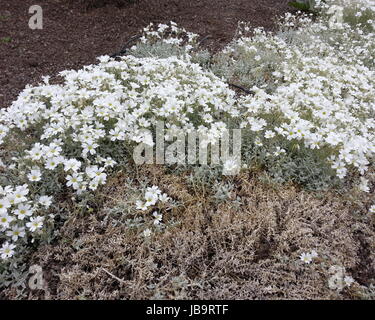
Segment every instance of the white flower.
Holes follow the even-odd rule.
[[[1,248],[0,249],[1,258],[5,260],[13,256],[14,254],[14,250],[16,247],[17,246],[8,242],[5,242]]]
[[[41,174],[42,176],[40,169],[32,169],[28,175],[27,174],[28,179],[32,182],[36,182],[41,180]]]
[[[312,257],[310,253],[302,253],[300,256],[300,260],[305,263],[308,264],[310,264],[312,261]]]
[[[8,197],[9,202],[12,204],[16,204],[21,203],[27,201],[26,195],[29,193],[29,190],[26,184],[22,186],[18,186],[15,191],[11,197]]]
[[[50,158],[51,157],[55,157],[59,156],[61,151],[62,151],[62,148],[54,143],[50,143],[52,144],[46,148],[45,152],[46,156]]]
[[[368,193],[370,190],[368,184],[368,180],[365,178],[361,177],[360,180],[359,189],[364,192]]]
[[[146,204],[147,203],[142,201],[138,200],[136,202],[136,209],[140,210],[145,211],[148,209],[148,205]]]
[[[19,237],[22,238],[25,236],[25,229],[26,228],[15,225],[15,227],[14,225],[10,231],[9,229],[6,233],[7,236],[12,238],[13,241],[17,241]]]
[[[83,146],[83,155],[87,155],[87,153],[90,153],[92,155],[96,154],[96,149],[99,145],[96,143],[84,143]]]
[[[270,130],[266,130],[264,135],[266,139],[269,139],[274,137],[275,135],[275,133],[274,132]]]
[[[98,184],[105,184],[107,178],[107,174],[103,172],[98,172],[100,171],[96,172],[94,179]],[[105,169],[103,168],[102,168],[103,170]]]
[[[370,213],[375,214],[375,205],[372,205],[369,210]]]
[[[87,190],[87,184],[88,183],[84,182],[80,184],[77,190],[76,189],[77,194],[81,194]]]
[[[67,171],[71,170],[75,172],[81,167],[81,162],[75,159],[64,160],[64,170]]]
[[[50,196],[40,196],[38,202],[42,205],[47,208],[52,204],[52,197]]]
[[[1,215],[0,213],[0,226],[5,229],[9,228],[10,223],[14,220],[14,218],[10,216],[6,213],[2,213]]]
[[[33,212],[33,210],[29,204],[19,204],[17,208],[17,209],[14,210],[14,214],[16,215],[19,220],[23,220],[26,216],[31,216]]]
[[[46,163],[45,165],[46,169],[53,170],[61,163],[62,163],[63,159],[62,157],[55,157],[47,159]]]
[[[240,165],[238,160],[232,158],[226,160],[223,165],[223,174],[226,175],[234,175],[238,173],[240,169]]]
[[[286,153],[287,152],[283,149],[279,147],[276,147],[276,151],[273,153],[276,157],[281,155],[282,154]]]
[[[41,159],[43,154],[42,147],[40,143],[36,143],[33,148],[29,151],[27,151],[32,160],[37,161]]]
[[[11,205],[8,199],[7,198],[4,198],[0,199],[0,214],[8,212],[7,211],[7,209],[11,207]]]
[[[78,189],[80,185],[83,180],[82,174],[80,174],[75,172],[71,175],[68,175],[66,178],[67,181],[66,185],[68,186],[72,186],[76,191]]]
[[[250,129],[255,132],[261,131],[266,124],[267,124],[265,120],[263,119],[249,118],[251,119],[248,119],[250,123]]]
[[[89,189],[93,191],[94,191],[98,188],[99,184],[97,180],[95,179],[94,179],[90,181],[89,185]]]
[[[18,204],[16,203],[21,203],[27,200],[27,199],[26,197],[18,198],[17,198],[15,194],[13,194],[13,193],[9,195],[8,194],[7,199],[12,206]],[[23,201],[20,199],[24,199]]]
[[[153,215],[155,219],[154,222],[155,225],[159,225],[161,222],[163,217],[162,214],[161,214],[156,211],[152,213],[154,214]]]
[[[90,166],[86,168],[86,173],[89,177],[93,179],[98,177],[102,176],[103,173],[105,169],[103,168],[98,168],[98,166],[94,165],[96,166]]]
[[[8,194],[13,192],[13,188],[9,187],[11,186],[6,186],[4,187],[0,186],[0,195],[6,196]]]
[[[152,233],[152,231],[148,228],[143,231],[143,236],[146,237],[150,237]]]
[[[153,185],[152,187],[148,187],[147,190],[148,192],[152,192],[158,195],[162,194],[161,193],[161,191],[158,186]]]
[[[169,196],[165,193],[161,194],[159,196],[159,201],[162,201],[160,202],[165,203],[169,201],[170,200]]]
[[[356,281],[350,276],[345,276],[344,278],[344,282],[347,287],[349,287]]]
[[[158,199],[158,194],[156,192],[152,191],[147,191],[145,194],[144,198],[147,206],[155,205]]]
[[[255,144],[256,145],[260,147],[264,145],[263,144],[262,140],[258,137],[257,137],[254,142]]]
[[[36,216],[38,217],[32,217],[30,218],[30,222],[26,223],[27,228],[28,227],[31,232],[35,232],[37,230],[42,228],[43,224],[44,218],[40,216]]]
[[[115,160],[114,162],[114,160],[110,158],[106,158],[104,163],[104,167],[112,167],[116,164],[117,164]]]

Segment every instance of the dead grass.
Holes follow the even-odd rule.
[[[177,299],[345,299],[364,298],[363,287],[374,283],[375,263],[374,247],[375,243],[374,221],[365,212],[370,199],[362,199],[356,204],[353,200],[357,195],[343,196],[327,193],[322,195],[308,193],[289,186],[275,190],[259,181],[256,175],[244,173],[231,182],[237,187],[232,198],[240,197],[242,202],[237,208],[232,201],[217,203],[212,197],[212,190],[194,189],[186,183],[186,175],[167,174],[161,167],[145,167],[137,175],[150,177],[151,181],[183,205],[164,214],[164,221],[178,220],[179,224],[169,227],[162,233],[154,235],[149,241],[140,236],[141,230],[127,228],[123,223],[119,223],[104,210],[82,216],[74,216],[62,227],[60,240],[55,244],[43,247],[34,255],[33,262],[42,265],[50,290],[47,296],[40,292],[30,292],[29,298],[45,297],[53,299],[150,299],[154,298]],[[327,269],[332,265],[342,265],[359,283],[340,293],[330,290],[327,285],[328,274]],[[110,181],[103,192],[108,198],[103,207],[112,207],[127,198],[128,191],[125,182],[126,174],[119,174]],[[299,259],[299,254],[314,249],[319,253],[319,260],[309,265],[303,264]],[[12,290],[7,295],[12,297]]]

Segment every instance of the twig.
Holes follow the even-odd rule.
[[[230,83],[227,83],[231,86],[241,90],[242,91],[248,94],[254,95],[255,93],[254,91],[250,90],[248,90],[238,85]]]
[[[139,35],[135,35],[137,36],[134,36],[128,40],[120,51],[109,56],[112,58],[113,58],[124,55],[127,52],[129,44],[130,44],[135,41],[141,38],[143,36]]]
[[[210,39],[211,35],[207,35],[201,39],[198,43],[198,47],[200,47],[204,41],[206,41],[209,37]]]
[[[107,270],[105,268],[101,267],[101,271],[102,270],[110,276],[121,283],[124,284],[126,283],[124,280],[119,278],[111,273]]]

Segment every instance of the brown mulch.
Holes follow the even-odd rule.
[[[116,5],[126,0],[41,0],[37,2],[43,9],[43,30],[29,30],[28,23],[31,16],[28,12],[30,6],[36,4],[36,0],[2,0],[0,10],[0,107],[8,107],[26,85],[38,83],[42,76],[55,74],[66,69],[76,69],[88,64],[95,63],[98,56],[118,52],[128,40],[151,22],[158,23],[165,23],[172,20],[188,30],[210,38],[205,44],[212,49],[216,49],[230,41],[234,34],[238,21],[250,21],[254,27],[264,26],[268,31],[274,29],[276,17],[290,10],[287,4],[288,0],[198,0],[194,1],[168,0],[141,0],[121,6]]]

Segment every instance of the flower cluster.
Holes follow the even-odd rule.
[[[137,200],[136,203],[136,208],[139,210],[145,211],[149,209],[151,207],[156,205],[159,200],[161,203],[165,203],[169,201],[169,197],[166,193],[162,193],[160,189],[157,186],[147,187],[145,194],[144,195],[144,200]]]
[[[163,217],[163,215],[157,211],[154,211],[152,215],[153,215],[154,220],[153,221],[154,226],[161,226],[162,221]],[[142,235],[146,238],[150,237],[152,233],[152,230],[150,228],[146,228],[142,233]]]
[[[256,29],[253,36],[242,36],[225,49],[220,58],[224,55],[229,63],[228,70],[235,70],[229,76],[241,81],[255,93],[239,99],[242,110],[241,115],[244,119],[241,127],[250,130],[256,137],[257,144],[267,147],[283,141],[292,146],[303,146],[324,157],[329,162],[339,178],[343,178],[347,175],[349,168],[355,168],[358,174],[364,176],[373,161],[375,153],[375,97],[374,93],[375,81],[375,74],[373,66],[373,51],[375,40],[373,33],[365,32],[358,26],[354,28],[344,23],[344,30],[331,29],[327,20],[323,19],[314,22],[308,18],[303,18],[300,26],[295,23],[296,17],[287,16],[283,32],[276,34],[267,33],[261,29]],[[360,187],[362,191],[367,191],[367,179],[363,177]],[[245,63],[252,63],[248,70],[243,71]]]
[[[208,140],[216,141],[226,129],[225,118],[236,116],[235,95],[222,80],[195,64],[172,57],[167,59],[139,58],[127,56],[118,61],[102,56],[98,65],[92,65],[78,71],[65,71],[60,74],[66,79],[63,85],[50,85],[47,77],[39,86],[26,88],[7,110],[0,110],[0,143],[10,144],[14,136],[19,135],[24,144],[15,159],[17,164],[12,163],[11,159],[5,159],[9,168],[13,168],[32,186],[38,187],[43,185],[47,176],[62,176],[67,186],[79,194],[88,191],[93,191],[106,182],[108,170],[117,164],[111,156],[117,145],[128,143],[134,145],[140,143],[153,144],[149,129],[159,120],[166,121],[166,137],[172,137],[180,128],[186,131],[195,130],[207,135]],[[145,207],[155,203],[157,193],[149,191],[146,195]],[[4,226],[8,227],[9,218],[4,210]],[[4,205],[8,211],[9,204],[5,201]],[[25,204],[27,208],[35,208],[29,204]],[[159,200],[164,200],[161,194]]]
[[[314,259],[318,257],[318,255],[316,251],[314,250],[310,251],[312,252],[305,253],[305,252],[300,255],[300,260],[305,263],[308,264],[310,264],[313,260]]]
[[[200,35],[190,32],[183,28],[178,26],[175,22],[172,21],[168,24],[161,24],[155,25],[151,23],[146,27],[142,31],[142,36],[140,39],[140,43],[146,44],[150,44],[160,42],[164,44],[181,47],[184,51],[188,53],[197,46],[197,40]],[[137,44],[130,49],[136,50]]]
[[[26,242],[26,235],[31,235],[36,234],[42,229],[44,222],[44,213],[52,203],[52,198],[48,196],[41,196],[36,199],[31,199],[29,196],[29,189],[27,185],[13,187],[7,186],[4,188],[0,187],[0,231],[5,240],[0,249],[1,259],[7,259],[12,257],[18,241]]]
[[[240,164],[240,159],[236,159],[235,157],[232,157],[228,159],[223,163],[223,175],[233,175],[237,174],[240,170],[241,165]]]
[[[146,211],[150,208],[156,206],[159,202],[162,204],[166,204],[170,200],[169,196],[161,191],[156,185],[147,188],[144,195],[143,200],[136,200],[136,209]],[[152,214],[153,220],[153,224],[156,228],[162,226],[163,215],[160,210],[156,210]],[[149,228],[146,228],[141,234],[146,238],[150,237],[153,231]]]
[[[374,20],[375,16],[375,0],[324,0],[326,1],[318,0],[316,4],[316,8],[320,11],[321,15],[323,15],[329,18],[332,26],[337,27],[335,28],[343,29],[344,27],[343,23],[349,23],[350,25],[357,26],[373,31],[375,28]]]

